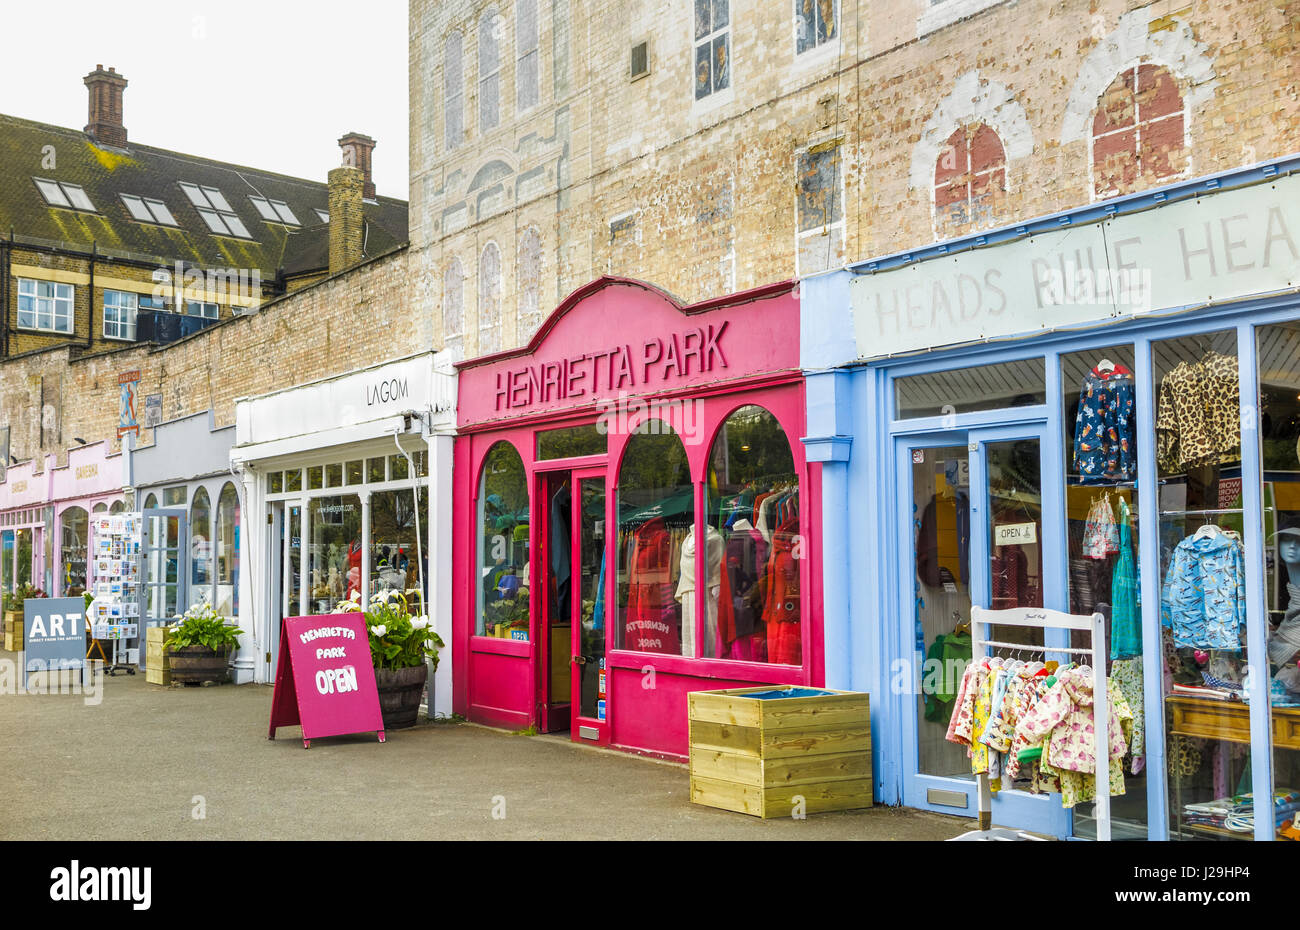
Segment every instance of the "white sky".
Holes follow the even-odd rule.
[[[378,194],[408,199],[408,18],[406,0],[220,0],[95,0],[53,0],[21,6],[0,0],[0,32],[8,37],[0,61],[0,113],[77,129],[86,126],[88,92],[82,80],[98,63],[127,77],[123,117],[130,141],[324,182],[328,171],[342,162],[337,138],[353,130],[377,139],[373,169]]]

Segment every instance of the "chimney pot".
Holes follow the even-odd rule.
[[[364,198],[372,200],[376,199],[376,189],[373,182],[372,167],[372,153],[377,144],[374,139],[361,133],[351,132],[339,139],[338,143],[343,153],[343,165],[361,169],[364,177]]]

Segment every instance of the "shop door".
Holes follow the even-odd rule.
[[[575,473],[573,503],[573,582],[575,593],[573,598],[570,649],[571,681],[571,737],[574,741],[607,743],[606,601],[606,492],[604,469],[594,473]]]
[[[141,546],[141,589],[142,599],[140,641],[146,640],[145,630],[150,627],[167,625],[188,607],[188,580],[190,576],[187,513],[182,509],[170,510],[145,510],[142,515],[143,523]],[[146,657],[141,649],[140,660],[142,669]]]
[[[301,615],[301,506],[295,502],[276,502],[271,505],[270,540],[267,557],[271,565],[268,576],[271,580],[268,595],[271,601],[270,656],[270,675],[274,676],[278,667],[278,653],[283,619]]]
[[[972,762],[963,746],[945,740],[958,685],[971,654],[970,609],[973,604],[994,610],[1027,605],[1063,608],[1060,548],[1064,544],[1062,519],[1055,511],[1061,501],[1060,470],[1043,468],[1049,453],[1045,424],[1031,422],[1004,427],[953,431],[897,438],[900,551],[906,554],[899,572],[901,616],[907,618],[900,654],[910,672],[912,693],[904,697],[904,802],[909,806],[974,817],[978,808]],[[1033,794],[1002,781],[1005,787],[993,796],[993,823],[1067,837],[1071,822],[1057,795]],[[1025,660],[1043,660],[1041,633],[996,627],[992,639],[1026,644],[1023,653],[997,652]]]
[[[537,665],[538,710],[537,727],[542,732],[557,732],[571,729],[573,695],[571,653],[574,598],[574,483],[571,471],[545,473],[538,477],[541,527],[538,568],[544,582],[538,589],[542,599],[539,605],[540,632],[534,654]]]

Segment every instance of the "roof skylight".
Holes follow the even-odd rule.
[[[76,209],[91,212],[97,212],[93,204],[81,186],[62,182],[57,182],[39,178],[32,178],[48,203],[52,206]]]

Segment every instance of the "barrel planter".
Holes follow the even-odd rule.
[[[229,649],[218,652],[199,645],[176,648],[169,646],[168,653],[172,682],[184,684],[222,683],[226,681],[228,676]]]
[[[375,668],[375,675],[383,723],[386,730],[409,728],[416,723],[423,690],[427,680],[428,668],[424,663],[414,667],[399,669]]]

